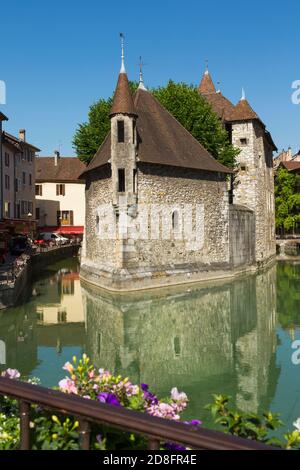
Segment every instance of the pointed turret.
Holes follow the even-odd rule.
[[[199,86],[198,89],[199,92],[204,95],[215,93],[216,93],[216,89],[213,82],[208,70],[209,69],[206,69]]]
[[[242,97],[236,106],[231,116],[231,121],[255,120],[260,120],[260,119],[256,113],[252,108],[246,98],[245,95],[244,90],[242,96]]]
[[[121,47],[122,51],[121,58],[121,66],[117,84],[114,95],[112,107],[110,113],[110,117],[116,114],[137,115],[135,110],[133,101],[126,72],[125,68],[124,59],[124,36],[120,33],[121,39]]]
[[[111,146],[110,159],[112,175],[113,191],[113,204],[118,211],[121,203],[129,206],[135,204],[137,196],[136,157],[137,134],[136,125],[137,115],[130,89],[124,62],[124,37],[121,33],[121,47],[122,51],[121,58],[121,68],[110,114],[111,124]]]

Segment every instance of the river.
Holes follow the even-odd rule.
[[[212,426],[211,417],[202,407],[211,401],[212,393],[231,395],[234,406],[246,411],[261,412],[268,410],[281,413],[281,418],[290,429],[294,420],[300,416],[300,366],[292,361],[293,342],[300,339],[300,263],[281,262],[262,274],[248,276],[232,282],[213,283],[208,286],[192,285],[128,295],[113,295],[80,283],[79,266],[76,257],[52,265],[38,274],[39,278],[34,280],[21,304],[0,313],[0,369],[17,368],[23,375],[39,377],[43,386],[54,386],[64,376],[63,363],[86,352],[96,366],[129,376],[134,383],[148,383],[153,391],[165,397],[174,385],[187,393],[190,401],[186,416],[202,419],[207,426]]]

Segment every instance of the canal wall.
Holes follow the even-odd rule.
[[[0,286],[0,309],[4,309],[15,305],[23,295],[26,295],[28,287],[31,283],[33,275],[37,275],[41,269],[45,268],[48,265],[56,262],[62,259],[67,258],[73,255],[77,255],[79,250],[79,245],[67,245],[69,246],[54,247],[46,251],[37,253],[31,256],[18,275],[12,282],[11,278],[11,273],[8,273],[8,280]]]

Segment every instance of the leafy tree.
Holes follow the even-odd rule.
[[[219,161],[219,162],[230,167],[233,167],[235,156],[240,152],[232,146],[229,141],[227,132],[223,127],[217,114],[212,110],[211,106],[198,92],[196,87],[182,83],[175,83],[170,80],[166,86],[152,90],[153,94],[164,107]]]
[[[229,142],[227,133],[223,127],[217,115],[215,114],[210,105],[204,98],[200,96],[197,90],[194,86],[181,83],[177,84],[170,80],[166,86],[151,90],[154,96],[216,159],[225,165],[233,167],[234,158],[238,152]],[[73,145],[79,158],[83,161],[87,163],[89,162],[105,138],[110,128],[109,112],[112,104],[112,97],[107,100],[101,99],[91,106],[88,115],[88,121],[79,125],[75,133],[73,141]],[[137,82],[130,82],[130,87],[133,94],[137,87]]]
[[[300,223],[300,193],[297,192],[300,184],[300,174],[292,173],[285,169],[280,167],[277,171],[275,177],[275,195],[276,217],[276,226],[277,230],[289,231],[297,227]]]

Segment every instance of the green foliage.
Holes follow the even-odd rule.
[[[233,167],[235,156],[240,152],[229,143],[228,135],[226,131],[223,127],[217,114],[212,110],[211,106],[199,93],[196,87],[182,83],[174,83],[171,79],[166,86],[151,90],[153,94],[164,107],[193,135],[219,162],[230,167]]]
[[[229,407],[230,397],[219,395],[213,395],[215,401],[205,407],[211,411],[216,424],[219,424],[225,431],[227,433],[244,438],[261,442],[267,444],[289,449],[300,449],[300,433],[298,430],[285,434],[284,438],[286,442],[282,442],[278,439],[270,435],[272,431],[274,431],[282,426],[283,423],[279,420],[279,414],[268,412],[260,416],[254,413],[248,413]]]
[[[156,99],[216,158],[216,159],[225,165],[232,167],[234,159],[238,152],[229,142],[227,133],[220,122],[219,117],[215,114],[210,105],[204,98],[200,96],[196,88],[193,86],[182,83],[177,84],[170,80],[166,86],[151,90]],[[91,106],[88,115],[88,121],[79,125],[75,133],[73,141],[73,145],[79,158],[86,163],[90,161],[105,138],[110,128],[109,112],[112,104],[112,98],[106,99],[101,99]],[[133,94],[137,87],[137,82],[130,82],[130,87]]]
[[[292,173],[285,169],[280,167],[277,171],[275,177],[275,196],[276,218],[276,228],[286,231],[290,231],[300,225],[300,194],[298,190],[300,183],[300,174]]]

